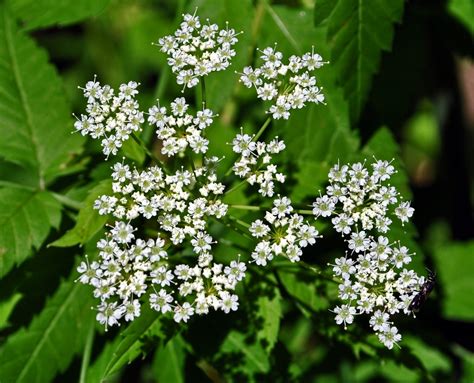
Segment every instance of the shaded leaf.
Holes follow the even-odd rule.
[[[106,378],[118,372],[124,366],[143,354],[147,346],[155,348],[168,339],[174,335],[174,327],[168,328],[165,332],[163,325],[163,316],[155,311],[144,305],[140,317],[137,318],[111,342],[107,344],[88,372],[87,379],[88,382],[99,382],[106,381]]]
[[[83,204],[83,206],[79,212],[75,226],[70,230],[66,232],[63,236],[49,245],[50,246],[63,247],[68,247],[80,244],[84,244],[96,234],[105,224],[107,220],[107,216],[99,215],[98,211],[93,208],[94,202],[99,196],[106,194],[110,194],[111,190],[111,180],[105,180],[94,187],[89,193]]]
[[[232,355],[236,353],[242,355],[241,363],[235,366],[235,369],[247,375],[251,376],[257,373],[264,373],[269,371],[270,366],[267,354],[261,344],[257,343],[248,342],[244,334],[233,329],[227,336],[221,346],[220,353]]]
[[[74,270],[69,280],[63,282],[55,294],[47,302],[45,307],[27,329],[22,329],[8,338],[7,342],[0,348],[0,381],[7,383],[11,382],[20,383],[25,382],[30,383],[51,381],[56,374],[65,370],[71,362],[74,355],[81,351],[88,331],[92,322],[94,313],[90,308],[93,299],[90,289],[81,284],[74,282],[76,271]]]
[[[338,82],[343,87],[346,99],[349,101],[350,107],[351,121],[358,121],[370,89],[373,75],[377,72],[382,52],[390,50],[393,38],[394,24],[402,19],[404,0],[335,0],[333,5],[328,5],[328,1],[317,1],[314,9],[317,25],[325,20],[327,27],[327,39],[331,52],[330,61],[336,70]],[[319,13],[326,17],[318,17]]]
[[[268,354],[270,353],[278,339],[280,325],[280,321],[282,316],[281,297],[278,290],[274,289],[272,298],[265,295],[261,297],[257,300],[258,310],[258,315],[262,318],[263,322],[257,332],[257,338],[263,345]]]
[[[52,226],[58,228],[61,217],[61,206],[49,192],[41,192],[19,187],[10,187],[0,188],[0,277],[6,274],[13,266],[22,263],[31,253],[31,249],[38,249],[46,238]]]
[[[158,382],[166,383],[167,382],[180,383],[184,382],[184,371],[186,355],[185,345],[182,337],[178,335],[172,339],[165,345],[158,349],[154,357],[153,366],[154,376]]]
[[[111,0],[83,0],[79,1],[69,0],[8,0],[8,3],[16,17],[20,18],[23,22],[27,30],[56,26],[56,25],[63,26],[97,15],[105,9]]]
[[[434,257],[437,275],[444,297],[442,301],[442,306],[443,316],[448,319],[470,321],[474,321],[474,296],[472,292],[474,291],[474,281],[473,277],[474,273],[474,241],[463,243],[460,242],[448,244],[444,246],[436,248],[434,252]]]
[[[68,105],[65,100],[61,82],[53,67],[47,61],[47,55],[26,35],[18,29],[14,21],[5,8],[0,6],[0,81],[1,85],[0,94],[0,155],[9,161],[34,169],[37,187],[44,189],[47,183],[63,172],[72,154],[76,153],[80,150],[83,139],[79,134],[71,134],[73,126]]]

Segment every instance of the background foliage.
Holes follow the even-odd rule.
[[[7,0],[0,4],[0,382],[122,382],[246,381],[361,382],[383,381],[422,382],[428,381],[469,382],[474,381],[474,247],[473,68],[474,5],[470,0],[431,1],[373,0],[255,0],[140,1],[114,0]],[[277,43],[285,54],[302,53],[314,46],[330,63],[319,72],[319,81],[325,89],[328,106],[309,106],[272,127],[288,144],[283,164],[291,174],[288,191],[293,199],[307,204],[325,184],[327,171],[334,162],[358,160],[375,155],[383,160],[395,157],[400,172],[394,181],[416,208],[415,225],[398,229],[398,237],[417,253],[416,268],[421,273],[425,264],[439,274],[434,294],[417,317],[400,323],[404,338],[401,349],[387,351],[375,341],[361,322],[345,331],[336,325],[329,310],[336,296],[334,285],[324,279],[326,263],[343,252],[342,242],[328,232],[324,241],[306,252],[303,259],[321,272],[288,265],[277,265],[268,274],[253,270],[241,294],[241,310],[228,316],[217,314],[195,319],[186,327],[168,322],[149,310],[128,326],[106,333],[95,323],[91,290],[73,281],[78,277],[75,267],[84,253],[94,255],[96,238],[106,220],[91,209],[92,201],[107,188],[108,168],[97,145],[74,134],[72,112],[78,113],[85,107],[78,87],[95,75],[113,86],[132,79],[141,82],[141,105],[148,106],[158,97],[168,102],[180,93],[163,56],[150,42],[173,31],[182,12],[199,8],[199,14],[221,25],[228,20],[233,28],[244,31],[237,46],[237,58],[229,71],[214,74],[208,79],[208,105],[221,115],[210,134],[217,143],[210,151],[221,156],[230,153],[227,143],[239,126],[257,130],[262,121],[262,106],[254,103],[251,92],[239,85],[233,72],[252,61],[255,48]],[[132,146],[124,148],[124,155],[141,162],[144,154]],[[152,130],[144,131],[143,139],[153,148]],[[228,243],[215,251],[224,258]],[[242,193],[239,201],[251,197]]]

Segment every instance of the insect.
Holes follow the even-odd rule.
[[[419,310],[421,306],[427,299],[430,293],[433,289],[435,284],[436,274],[428,269],[429,273],[426,280],[421,287],[420,291],[415,295],[408,308],[410,310],[415,312]]]

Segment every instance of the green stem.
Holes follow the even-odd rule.
[[[263,207],[259,206],[243,205],[236,205],[230,204],[232,205],[228,205],[230,209],[231,208],[245,210],[254,211],[258,211],[267,210],[268,208]],[[312,211],[310,210],[298,209],[294,209],[293,211],[299,214],[306,215],[313,215]]]
[[[151,159],[157,163],[160,164],[164,172],[167,173],[167,170],[165,164],[157,157],[151,152],[145,144],[134,132],[131,136],[134,140],[136,142],[142,147],[145,152],[150,158]]]
[[[204,110],[206,107],[206,89],[205,80],[203,76],[200,80],[201,86],[201,99],[203,107]]]
[[[268,117],[260,129],[255,136],[254,135],[253,141],[257,141],[264,132],[270,123],[272,119],[271,117]]]
[[[234,186],[230,189],[225,192],[224,195],[226,195],[230,194],[234,191],[238,189],[247,183],[247,182],[244,178],[244,180],[240,182]]]
[[[86,376],[87,370],[89,366],[92,349],[95,331],[95,323],[91,322],[90,328],[88,333],[87,336],[83,354],[80,373],[79,383],[86,383]]]

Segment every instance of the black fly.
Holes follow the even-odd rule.
[[[436,274],[433,272],[428,270],[429,272],[428,276],[426,280],[421,287],[419,292],[415,296],[411,302],[408,308],[411,311],[415,312],[419,310],[421,306],[427,299],[430,293],[434,289]]]

